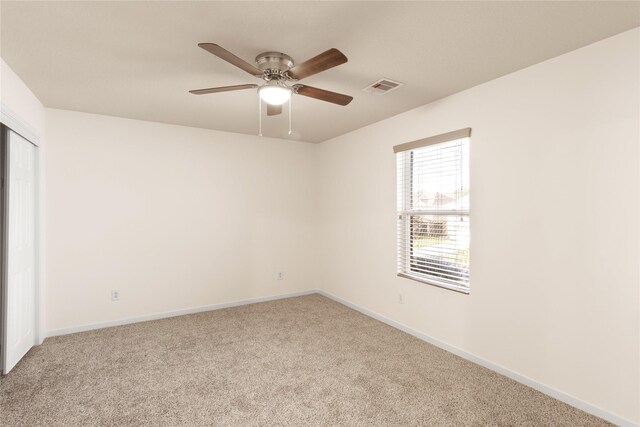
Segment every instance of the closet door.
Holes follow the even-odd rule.
[[[35,343],[36,228],[36,146],[10,130],[7,140],[8,180],[6,188],[8,205],[6,209],[6,265],[6,278],[4,297],[4,341],[2,345],[4,356],[3,373],[8,373]]]

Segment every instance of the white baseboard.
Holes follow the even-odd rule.
[[[167,318],[190,314],[216,310],[233,307],[301,296],[319,293],[314,288],[313,290],[301,291],[240,300],[203,306],[170,311],[147,315],[138,316],[77,326],[52,330],[48,331],[46,336],[50,337],[75,333],[129,324],[147,321]]]
[[[639,427],[639,425],[596,406],[590,404],[573,396],[536,381],[502,366],[487,360],[441,341],[430,336],[380,314],[355,304],[319,289],[318,293],[324,296],[386,324],[407,333],[447,351],[498,373],[579,409],[622,427]]]

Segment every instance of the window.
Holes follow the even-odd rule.
[[[469,140],[471,129],[467,128],[437,136],[396,146],[398,183],[398,239],[398,275],[404,277],[462,292],[469,293],[469,250],[470,246],[469,185]]]

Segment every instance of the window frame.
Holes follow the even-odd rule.
[[[397,194],[397,202],[402,196],[402,207],[398,206],[396,210],[397,218],[397,234],[396,245],[397,259],[396,264],[397,276],[464,294],[470,294],[471,278],[470,261],[467,265],[468,279],[466,284],[462,285],[458,282],[440,277],[430,276],[426,273],[414,272],[412,275],[411,260],[414,249],[412,243],[412,225],[411,220],[412,216],[455,216],[466,217],[469,222],[469,258],[470,260],[471,236],[471,211],[470,206],[465,210],[443,210],[433,209],[411,210],[413,199],[413,187],[415,180],[413,179],[414,151],[427,146],[440,144],[461,139],[468,139],[469,154],[471,149],[471,128],[465,128],[459,130],[395,146],[397,174],[398,179],[396,192],[402,191],[402,194]],[[410,156],[410,159],[402,158],[402,175],[400,175],[398,156]],[[405,188],[405,184],[408,179],[410,188]],[[467,159],[467,164],[470,170],[470,159]],[[471,185],[469,180],[469,194]]]

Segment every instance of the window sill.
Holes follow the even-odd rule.
[[[460,293],[468,295],[470,294],[470,290],[468,288],[464,288],[454,285],[449,284],[435,280],[416,276],[409,275],[404,273],[397,273],[397,276],[408,279],[438,287]]]

